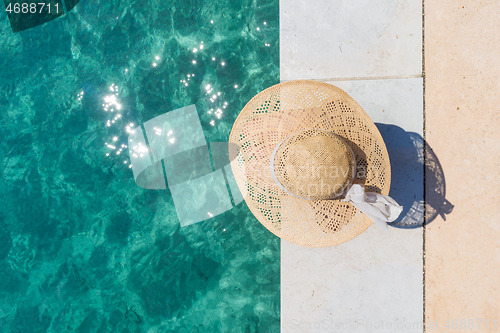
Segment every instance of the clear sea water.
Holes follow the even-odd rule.
[[[168,111],[192,104],[196,105],[207,142],[227,141],[234,120],[247,101],[261,90],[279,82],[279,44],[278,0],[169,0],[123,1],[82,0],[68,13],[39,26],[14,33],[3,7],[0,16],[0,240],[0,332],[280,332],[280,269],[279,240],[257,222],[244,203],[214,218],[184,228],[180,227],[169,190],[145,190],[136,185],[129,167],[127,149],[118,155],[104,144],[112,141],[117,147],[127,143],[126,124],[140,124]],[[120,113],[106,111],[103,102],[112,92],[121,106]],[[221,93],[213,103],[205,88],[208,84]],[[224,109],[220,119],[209,110]]]

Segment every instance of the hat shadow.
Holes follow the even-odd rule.
[[[451,213],[454,206],[445,198],[446,192],[446,186],[444,172],[435,153],[419,133],[407,132],[398,126],[379,123],[376,123],[387,147],[391,164],[391,187],[389,195],[397,201],[404,209],[397,220],[388,224],[393,227],[405,229],[411,229],[421,227],[430,223],[439,215],[446,221],[446,215]]]

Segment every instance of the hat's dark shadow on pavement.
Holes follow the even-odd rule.
[[[388,151],[391,164],[391,185],[390,196],[403,206],[403,210],[398,219],[389,225],[394,227],[407,229],[420,227],[433,221],[439,214],[445,221],[446,215],[452,212],[454,206],[445,198],[446,188],[444,173],[437,157],[431,148],[419,134],[405,131],[398,126],[378,123],[376,125],[384,140]],[[426,195],[424,200],[424,190]]]

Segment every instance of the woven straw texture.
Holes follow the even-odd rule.
[[[345,188],[350,185],[353,179],[355,164],[353,153],[342,138],[328,131],[314,129],[296,132],[284,140],[276,149],[273,162],[273,168],[276,178],[285,189],[299,197],[311,200],[322,200],[335,198],[342,193]]]
[[[298,245],[312,247],[323,247],[335,245],[348,241],[360,234],[368,228],[372,221],[349,203],[341,201],[342,196],[331,200],[307,200],[298,198],[282,189],[273,179],[269,161],[277,145],[292,134],[298,131],[317,129],[333,132],[343,138],[354,154],[356,162],[356,173],[352,183],[365,185],[365,190],[388,195],[390,187],[390,168],[389,157],[383,140],[375,125],[361,107],[347,93],[332,85],[314,81],[301,80],[282,83],[271,87],[259,93],[244,107],[233,126],[229,140],[240,149],[230,149],[232,169],[239,188],[250,210],[265,227],[279,237]]]

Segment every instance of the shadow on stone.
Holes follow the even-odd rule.
[[[425,153],[425,185],[426,203],[425,218],[426,224],[434,220],[439,214],[443,220],[446,220],[446,214],[450,214],[455,206],[445,198],[446,190],[444,172],[438,159],[431,147],[425,142],[424,155]]]
[[[392,174],[390,196],[394,198],[398,203],[404,207],[400,217],[394,222],[388,225],[395,227],[408,229],[421,227],[433,221],[439,215],[446,220],[446,214],[452,213],[453,205],[445,199],[446,189],[444,173],[437,157],[429,146],[419,134],[405,131],[399,126],[376,123],[378,128],[385,142],[390,157]],[[424,189],[426,194],[424,203]]]

